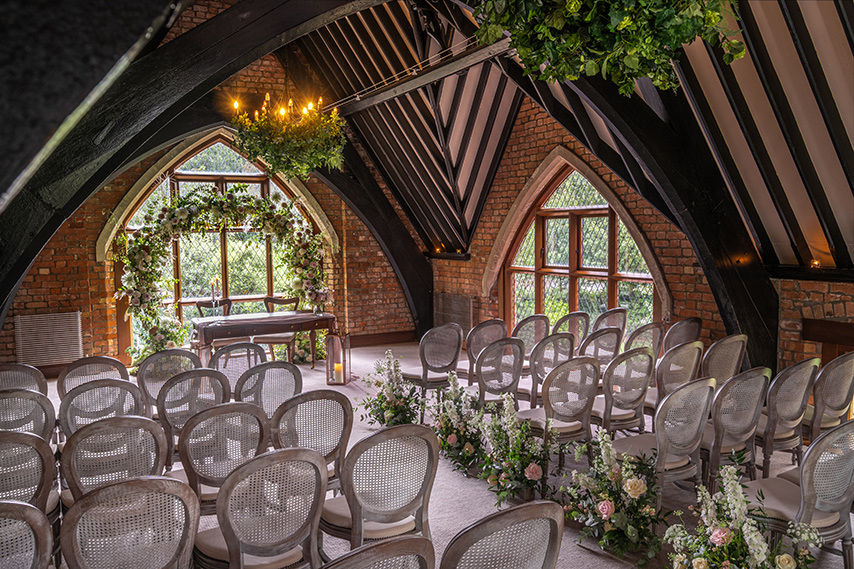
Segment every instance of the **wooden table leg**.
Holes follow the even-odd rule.
[[[316,332],[313,328],[310,333],[310,345],[312,362],[311,369],[315,369],[316,351]]]

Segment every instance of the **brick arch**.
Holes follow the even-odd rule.
[[[600,193],[614,210],[636,243],[650,271],[661,303],[662,319],[667,322],[671,319],[673,308],[673,298],[662,268],[645,234],[640,230],[626,207],[608,183],[583,159],[562,145],[556,145],[544,160],[540,163],[524,185],[508,212],[497,234],[492,248],[489,254],[481,285],[482,296],[488,296],[498,282],[502,268],[509,254],[514,240],[514,236],[534,205],[542,195],[551,179],[568,164],[586,178]]]
[[[107,219],[96,243],[96,260],[103,262],[107,260],[107,253],[113,240],[120,229],[127,221],[133,211],[145,199],[153,181],[171,168],[187,159],[191,151],[208,141],[218,137],[231,141],[233,137],[233,131],[222,127],[218,127],[199,134],[191,136],[174,146],[158,160],[139,178],[125,195]],[[332,224],[320,205],[305,185],[297,179],[285,179],[280,176],[273,177],[279,186],[288,188],[296,199],[302,203],[306,212],[311,219],[321,230],[327,246],[332,253],[338,252],[340,246],[339,238]]]

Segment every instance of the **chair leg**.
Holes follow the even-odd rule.
[[[763,474],[762,475],[763,479],[767,478],[769,477],[770,469],[771,458],[773,451],[769,452],[763,452],[763,463],[762,470]]]
[[[421,404],[420,413],[419,424],[424,424],[424,414],[425,410],[426,402]],[[422,387],[420,391],[422,401],[425,401],[426,399],[427,390],[426,387]]]
[[[849,535],[848,537],[843,538],[842,543],[843,563],[844,569],[854,569],[854,547],[852,547],[852,539]]]

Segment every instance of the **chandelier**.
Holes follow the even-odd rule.
[[[323,166],[334,169],[340,169],[343,163],[343,149],[347,141],[343,128],[346,122],[339,115],[336,108],[327,113],[321,111],[322,99],[318,99],[317,104],[310,102],[299,111],[290,98],[286,107],[274,108],[267,92],[262,108],[253,112],[241,112],[239,102],[234,100],[235,114],[231,122],[237,132],[234,142],[237,149],[245,154],[249,160],[254,161],[260,158],[267,164],[269,173],[280,173],[289,178],[307,178],[312,171]]]

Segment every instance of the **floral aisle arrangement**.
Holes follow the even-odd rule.
[[[586,474],[573,471],[570,485],[561,488],[565,503],[565,510],[569,518],[582,523],[581,538],[591,537],[597,540],[600,547],[619,557],[628,554],[638,555],[638,566],[644,566],[657,555],[662,546],[662,539],[654,533],[656,524],[665,524],[665,517],[656,506],[659,491],[655,467],[655,456],[639,458],[625,455],[619,461],[608,433],[601,428],[592,442],[590,471]],[[576,448],[577,459],[587,449],[583,444]]]
[[[418,390],[414,384],[404,381],[398,360],[394,359],[392,351],[387,350],[385,360],[380,360],[375,363],[375,373],[367,376],[363,380],[366,385],[378,388],[376,396],[364,398],[358,405],[366,412],[360,417],[372,424],[388,426],[417,423],[425,403]]]
[[[483,410],[476,410],[477,401],[460,387],[456,373],[452,370],[448,375],[450,388],[442,397],[437,399],[433,407],[434,425],[440,444],[441,450],[452,463],[455,469],[466,472],[479,466],[482,459],[483,449],[481,433],[479,427],[483,419]]]
[[[806,524],[790,525],[787,535],[797,546],[793,554],[785,552],[782,540],[774,546],[769,545],[764,536],[768,533],[762,521],[748,516],[750,512],[737,467],[726,465],[720,471],[721,490],[712,495],[702,485],[698,489],[698,508],[690,507],[699,519],[695,533],[690,533],[683,524],[676,524],[668,528],[664,536],[665,541],[673,546],[674,552],[671,556],[674,569],[804,569],[815,561],[807,546],[819,546],[821,541],[815,528]]]
[[[171,242],[183,233],[215,230],[227,227],[241,227],[252,234],[273,236],[285,267],[296,276],[290,284],[292,290],[283,292],[297,296],[313,304],[321,298],[316,291],[323,291],[323,303],[330,299],[326,282],[326,273],[322,270],[323,252],[321,235],[313,234],[309,225],[293,207],[283,207],[274,200],[250,195],[245,185],[236,185],[224,196],[211,187],[202,187],[189,194],[177,197],[172,206],[146,212],[143,227],[128,233],[121,233],[117,239],[117,257],[124,265],[122,280],[115,297],[128,299],[129,305],[127,315],[137,319],[138,327],[149,332],[129,350],[137,362],[157,350],[181,345],[186,337],[186,332],[164,304],[169,295],[166,288],[173,283],[164,274],[165,265],[171,254]]]
[[[496,412],[495,405],[491,404],[479,426],[488,449],[484,454],[484,466],[480,477],[487,480],[491,490],[496,493],[496,500],[498,507],[510,498],[520,498],[533,497],[534,490],[539,490],[542,496],[547,496],[547,474],[546,469],[552,449],[545,445],[543,439],[532,435],[530,422],[518,420],[512,396],[508,393],[503,393],[503,406],[500,412]],[[551,421],[547,421],[546,429],[551,433],[550,440],[556,440],[556,433],[552,432]]]

